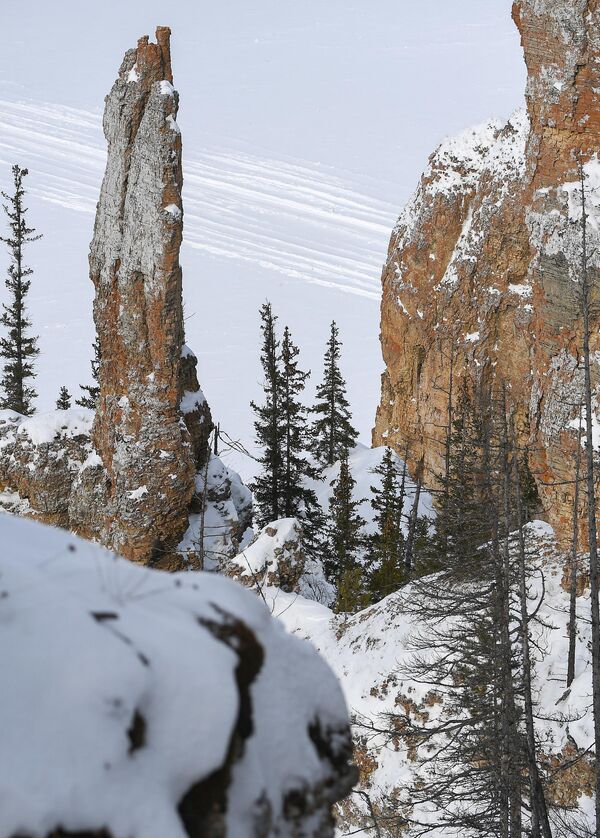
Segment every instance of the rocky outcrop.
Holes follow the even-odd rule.
[[[154,44],[146,36],[127,52],[105,105],[104,130],[109,149],[90,251],[90,275],[95,287],[94,316],[100,346],[99,401],[92,428],[66,438],[60,423],[77,421],[78,411],[36,419],[47,427],[42,444],[24,417],[5,416],[0,425],[0,489],[4,490],[5,504],[97,540],[130,559],[175,568],[197,534],[190,530],[206,500],[200,479],[210,456],[208,441],[212,426],[210,411],[196,379],[196,357],[184,343],[181,266],[179,256],[183,228],[181,135],[177,123],[178,95],[173,87],[168,28],[158,27]],[[220,534],[226,552],[235,552],[236,539],[249,522],[248,499],[239,500]]]
[[[386,367],[373,437],[376,444],[384,442],[408,454],[413,468],[423,459],[428,481],[441,472],[442,439],[451,358],[457,378],[467,375],[473,380],[501,378],[508,384],[522,439],[531,445],[531,471],[536,477],[544,513],[560,534],[567,533],[572,513],[571,489],[564,483],[572,477],[576,441],[573,426],[581,391],[581,322],[577,291],[580,267],[581,207],[577,184],[579,160],[584,166],[591,219],[591,275],[595,284],[600,266],[596,210],[600,203],[600,169],[596,155],[600,148],[600,4],[594,0],[522,0],[513,5],[513,16],[520,30],[528,72],[527,113],[516,113],[507,124],[491,123],[444,142],[432,156],[417,191],[394,228],[382,280],[381,342]],[[600,349],[596,318],[592,351]]]
[[[334,833],[333,804],[347,795],[356,779],[347,711],[341,689],[329,667],[309,644],[285,633],[259,598],[218,574],[190,573],[168,574],[132,564],[56,528],[4,515],[0,516],[0,575],[2,579],[2,628],[0,650],[6,675],[0,706],[4,757],[0,766],[0,836],[81,836],[148,838],[327,838]],[[43,702],[38,701],[40,688],[47,685]]]
[[[127,52],[105,106],[104,131],[108,145],[108,156],[90,251],[90,274],[95,287],[94,316],[100,344],[100,397],[92,434],[104,470],[101,517],[97,521],[99,539],[132,559],[160,558],[179,542],[188,525],[187,510],[195,489],[195,474],[204,462],[211,424],[208,409],[198,390],[192,353],[184,351],[182,277],[179,256],[183,230],[181,136],[176,120],[179,94],[173,89],[168,28],[158,27],[156,45],[142,37],[136,49]]]
[[[260,588],[266,586],[274,586],[286,592],[299,592],[301,580],[305,570],[306,560],[302,544],[303,536],[301,526],[296,518],[276,520],[261,529],[247,547],[227,563],[223,569],[226,574],[247,587]]]

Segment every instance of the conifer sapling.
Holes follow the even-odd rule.
[[[2,206],[8,219],[9,236],[0,238],[7,246],[11,258],[5,283],[10,295],[10,304],[3,304],[0,321],[6,332],[0,339],[0,357],[5,359],[0,385],[4,394],[1,404],[3,408],[13,410],[23,415],[31,415],[33,411],[33,401],[37,394],[30,382],[35,376],[33,361],[38,356],[37,337],[30,334],[31,322],[28,318],[25,301],[31,282],[29,278],[34,271],[24,265],[24,249],[26,245],[41,238],[33,228],[28,227],[26,219],[27,210],[23,202],[25,194],[23,182],[29,171],[16,165],[12,167],[14,192],[10,195],[2,191],[2,197],[8,202]]]
[[[338,328],[333,320],[324,360],[324,370],[323,379],[316,392],[316,402],[311,412],[316,416],[312,428],[313,440],[311,450],[317,460],[324,466],[330,465],[342,458],[355,446],[358,434],[351,423],[351,413],[346,394],[346,384],[341,374],[339,363],[341,346]]]
[[[80,389],[87,395],[83,395],[75,402],[79,406],[95,410],[96,408],[100,393],[99,378],[99,370],[101,357],[99,341],[97,336],[93,344],[94,357],[91,361],[92,378],[95,384],[87,385],[80,385]]]
[[[71,405],[71,397],[66,386],[62,386],[59,392],[59,396],[56,402],[56,410],[66,410],[70,409]]]

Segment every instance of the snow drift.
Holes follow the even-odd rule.
[[[4,667],[0,706],[0,724],[3,731],[3,757],[0,767],[0,836],[86,834],[138,838],[182,838],[186,836],[332,835],[331,805],[349,792],[355,778],[346,708],[339,685],[325,663],[307,643],[288,635],[259,599],[239,585],[217,575],[192,572],[169,574],[135,565],[63,531],[0,514],[0,647]]]

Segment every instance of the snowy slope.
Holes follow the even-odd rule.
[[[365,532],[370,535],[374,532],[373,513],[371,502],[373,495],[371,488],[381,489],[382,477],[372,472],[380,467],[386,450],[385,447],[368,448],[360,444],[349,454],[348,463],[351,474],[356,483],[353,494],[354,500],[359,501],[360,505],[357,510],[366,523]],[[339,462],[323,471],[321,481],[311,481],[311,485],[314,489],[321,506],[327,512],[330,497],[333,491],[332,486],[339,476]],[[403,514],[406,520],[414,503],[415,483],[407,470]],[[419,498],[418,516],[434,518],[435,512],[431,495],[423,489]],[[399,456],[392,451],[399,475],[402,474],[403,462]]]
[[[411,585],[354,616],[335,615],[323,605],[273,588],[264,591],[272,612],[296,635],[310,640],[323,655],[340,679],[350,711],[356,721],[355,736],[359,746],[358,762],[363,767],[361,788],[369,793],[374,804],[385,808],[387,795],[397,795],[399,801],[407,801],[406,788],[420,770],[404,741],[396,736],[393,740],[366,733],[364,725],[387,726],[381,714],[425,711],[433,715],[443,712],[443,707],[430,699],[431,687],[410,679],[399,667],[411,661],[410,639],[416,630],[403,602],[411,598]],[[537,646],[537,658],[534,697],[537,703],[537,735],[541,750],[547,754],[557,754],[573,746],[582,750],[593,744],[593,721],[591,711],[591,663],[590,656],[589,591],[578,598],[578,639],[575,679],[570,690],[566,690],[568,595],[561,586],[564,559],[555,551],[552,530],[544,523],[529,524],[528,542],[543,569],[545,593],[534,635]],[[571,773],[556,776],[555,795],[573,803],[571,792],[589,783],[589,771],[583,763],[576,763]],[[535,608],[542,594],[542,575],[538,572],[531,577],[531,611]],[[578,801],[579,815],[585,819],[593,812],[591,797],[585,792]],[[343,832],[360,826],[360,817],[355,811]],[[352,796],[358,811],[364,812],[364,803],[356,796]],[[416,812],[421,819],[427,819],[426,812]]]

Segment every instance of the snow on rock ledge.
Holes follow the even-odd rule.
[[[297,518],[285,518],[270,523],[260,530],[248,547],[229,561],[225,568],[225,573],[245,585],[254,588],[257,584],[277,587],[286,592],[296,591],[305,567],[305,558],[302,546],[302,530]]]
[[[0,768],[0,836],[65,834],[167,838],[227,836],[325,836],[334,834],[330,806],[348,793],[355,779],[346,709],[339,685],[325,663],[308,644],[286,634],[259,599],[231,581],[213,574],[191,573],[168,574],[140,567],[58,530],[0,514],[1,642],[4,673],[0,702],[0,722],[3,732],[3,758]]]

